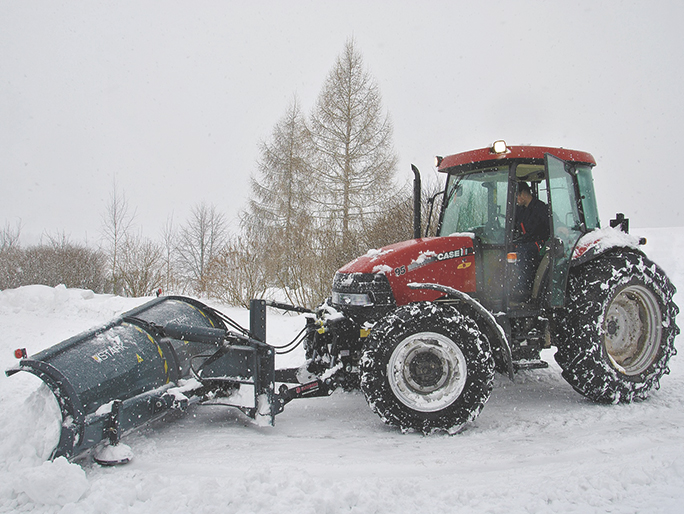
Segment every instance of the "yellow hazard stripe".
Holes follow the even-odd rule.
[[[155,345],[158,353],[163,361],[163,364],[165,376],[165,384],[170,382],[168,362],[165,356],[161,347],[153,337],[148,333],[136,325],[133,325],[139,332],[146,335],[149,341]],[[138,363],[142,362],[142,358],[141,358],[136,354],[138,361]]]

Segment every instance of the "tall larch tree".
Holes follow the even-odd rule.
[[[392,125],[388,115],[383,111],[379,89],[372,77],[364,68],[363,60],[352,39],[346,43],[345,48],[327,77],[311,117],[310,128],[317,158],[316,163],[317,202],[319,216],[328,220],[332,241],[336,248],[333,256],[334,264],[339,265],[354,257],[361,251],[360,236],[375,216],[381,214],[387,201],[395,195],[394,177],[397,161],[392,142]]]
[[[312,248],[314,226],[311,217],[312,179],[310,135],[298,103],[295,98],[285,114],[274,127],[270,139],[259,146],[261,150],[257,173],[251,179],[251,198],[248,209],[242,219],[243,229],[261,257],[258,261],[267,268],[270,279],[274,286],[285,292],[290,301],[300,304],[312,304],[311,292],[307,277],[315,260]]]

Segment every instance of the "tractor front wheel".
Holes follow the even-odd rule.
[[[424,302],[402,307],[379,322],[373,328],[361,360],[361,388],[370,407],[387,423],[404,431],[417,430],[426,433],[442,430],[451,433],[457,433],[466,422],[473,420],[482,409],[492,390],[494,370],[494,362],[488,342],[473,320],[450,306]]]
[[[668,361],[675,353],[674,340],[679,331],[675,323],[678,310],[672,299],[675,289],[663,271],[641,253],[633,250],[623,249],[607,253],[590,262],[572,269],[569,277],[566,309],[559,321],[556,360],[563,370],[563,376],[574,389],[595,402],[622,403],[646,398],[651,390],[659,387],[660,377],[669,372]]]

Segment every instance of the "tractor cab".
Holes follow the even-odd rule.
[[[592,171],[595,161],[591,154],[566,149],[524,146],[509,147],[502,141],[498,141],[491,147],[436,159],[439,171],[448,174],[437,231],[438,236],[471,234],[473,238],[477,288],[472,295],[490,311],[523,314],[548,307],[563,307],[566,281],[573,249],[579,238],[589,231],[600,227],[593,186]],[[520,208],[516,201],[522,189],[528,190],[523,184],[528,185],[532,196],[542,203],[548,229],[546,239],[536,241],[536,248],[523,252],[524,228],[519,224]],[[525,273],[532,275],[525,281]]]

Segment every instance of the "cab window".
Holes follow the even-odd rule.
[[[505,232],[504,233],[509,171],[507,165],[478,171],[465,175],[450,175],[447,185],[445,201],[446,205],[440,229],[440,235],[444,236],[456,233],[473,233],[485,243],[494,244],[504,244]]]
[[[597,204],[594,192],[592,169],[590,165],[578,165],[576,168],[581,201],[584,214],[586,228],[588,231],[600,228],[600,224]]]

